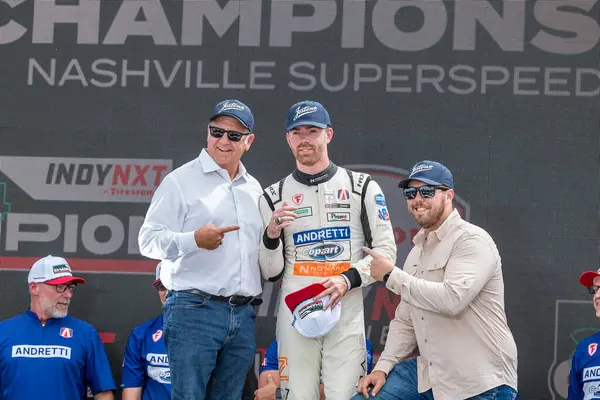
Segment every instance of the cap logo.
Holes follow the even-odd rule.
[[[412,171],[410,175],[411,178],[415,173],[424,171],[431,170],[433,167],[433,165],[432,165],[420,164],[422,165],[415,166]]]
[[[222,107],[220,111],[218,112],[220,113],[226,110],[233,110],[231,109],[242,111],[246,108],[245,107],[235,102],[226,102]]]
[[[304,318],[311,313],[317,311],[322,311],[324,307],[323,303],[322,301],[318,301],[309,304],[301,308],[298,312],[300,319]]]
[[[306,106],[302,107],[298,107],[296,110],[296,113],[293,119],[294,121],[301,117],[302,116],[316,112],[317,112],[317,107],[313,106]]]
[[[70,267],[67,265],[56,265],[58,266],[53,266],[53,272],[54,274],[58,274],[68,272],[70,273],[71,271]]]

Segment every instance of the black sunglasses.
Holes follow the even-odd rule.
[[[70,293],[74,293],[75,292],[77,288],[77,284],[73,283],[68,283],[70,284],[62,284],[56,285],[48,284],[49,286],[53,286],[58,293],[63,293],[68,289]]]
[[[587,287],[588,292],[590,295],[594,295],[596,292],[600,287],[593,285],[595,286]]]
[[[430,185],[425,185],[417,188],[415,187],[404,188],[403,191],[404,198],[408,200],[411,199],[415,199],[418,192],[422,198],[434,198],[436,189],[439,190],[446,191],[450,189],[448,188],[437,185],[438,186]]]
[[[225,129],[209,125],[209,130],[212,137],[218,138],[222,138],[226,133],[229,140],[233,142],[238,142],[243,138],[241,137],[249,135],[252,133],[245,133],[229,130],[225,130]]]

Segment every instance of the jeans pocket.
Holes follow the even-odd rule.
[[[177,293],[177,294],[172,304],[172,309],[204,307],[208,302],[208,298],[204,296],[197,295],[185,293]]]

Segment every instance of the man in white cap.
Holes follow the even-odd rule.
[[[7,320],[0,322],[0,399],[5,400],[38,399],[58,400],[67,399],[82,399],[86,397],[88,386],[96,400],[112,400],[115,387],[107,356],[97,330],[87,323],[67,315],[70,303],[78,284],[86,283],[83,278],[74,277],[67,261],[62,257],[47,256],[35,262],[29,273],[28,280],[31,299],[30,309],[25,313]]]
[[[125,352],[122,370],[122,381],[121,388],[123,388],[122,400],[171,400],[171,380],[167,354],[164,340],[163,327],[163,319],[162,314],[145,322],[133,329],[129,337]],[[161,267],[165,260],[157,265],[153,286],[157,291],[161,304],[165,304],[167,290],[161,281],[160,275]]]
[[[579,400],[600,398],[600,351],[597,350],[600,343],[600,333],[596,333],[579,342],[573,355],[569,377],[568,400]],[[597,271],[586,271],[580,277],[580,284],[587,288],[592,297],[592,301],[596,317],[600,318],[600,275],[600,269]]]

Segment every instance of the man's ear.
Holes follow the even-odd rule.
[[[255,136],[254,134],[249,134],[251,135],[246,135],[244,140],[245,150],[248,151],[251,146],[252,142],[253,143]]]

